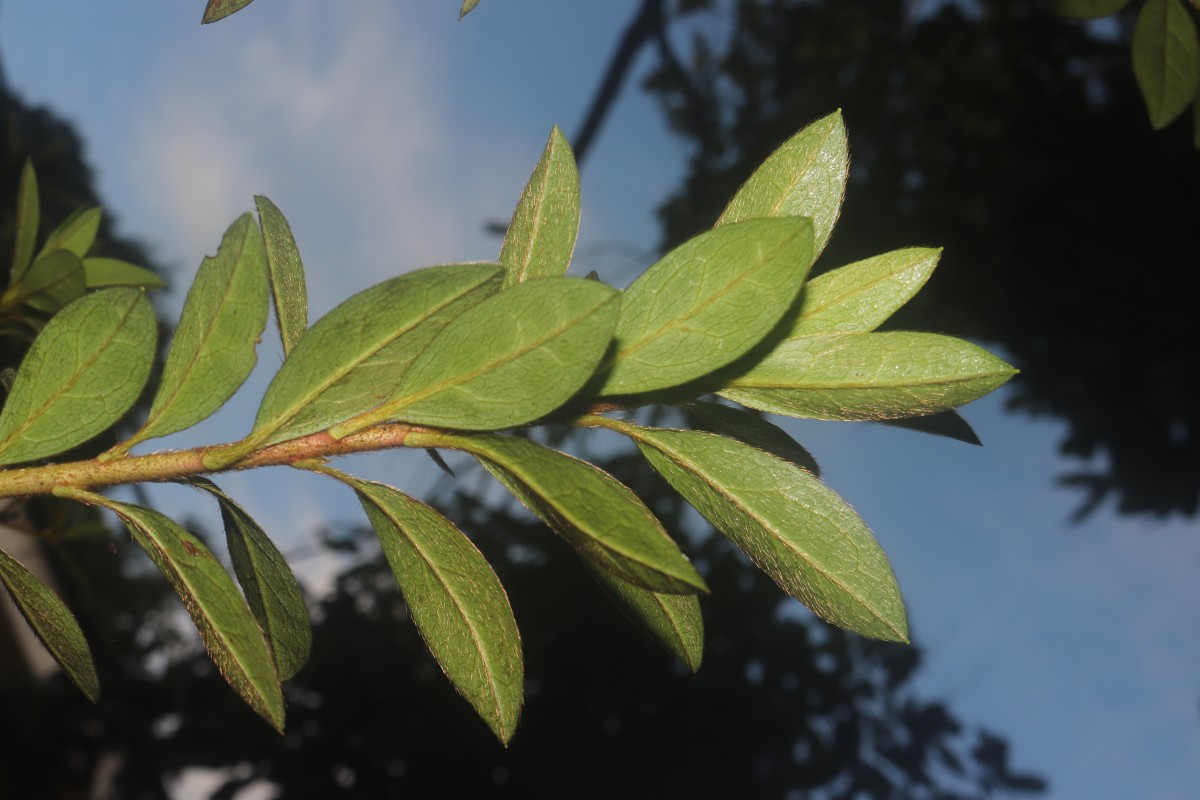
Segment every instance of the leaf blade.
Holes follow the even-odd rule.
[[[578,171],[572,150],[561,130],[555,125],[540,158],[520,198],[501,249],[500,263],[506,267],[505,289],[527,280],[566,274],[575,245],[580,221],[580,192]]]
[[[19,291],[27,305],[36,310],[51,313],[57,311],[84,294],[86,287],[84,265],[75,254],[65,249],[58,249],[42,255],[35,259],[19,286]]]
[[[202,24],[208,24],[224,18],[248,6],[254,0],[209,0],[206,6],[204,14],[202,18]]]
[[[47,238],[40,255],[47,255],[59,249],[67,250],[80,259],[84,258],[93,245],[98,234],[102,213],[100,207],[80,208],[68,216]]]
[[[693,427],[728,437],[773,454],[802,468],[820,477],[819,465],[809,451],[793,440],[787,432],[752,412],[737,408],[708,402],[695,402],[685,407]]]
[[[167,283],[151,270],[118,259],[101,257],[88,257],[83,260],[86,285],[88,289],[115,287],[139,287],[147,289],[164,288]]]
[[[290,226],[281,211],[266,196],[256,195],[255,200],[263,236],[272,298],[274,302],[275,315],[285,357],[290,353],[308,327],[306,284],[302,261]]]
[[[40,201],[36,173],[30,159],[26,159],[22,171],[17,200],[17,226],[14,238],[14,250],[10,283],[15,284],[19,283],[32,263],[40,222]]]
[[[655,592],[623,580],[587,561],[590,570],[609,596],[631,616],[635,622],[694,674],[700,669],[703,653],[704,631],[698,596],[690,594],[681,595]]]
[[[1178,117],[1196,97],[1200,82],[1200,40],[1190,14],[1179,0],[1147,0],[1138,15],[1132,39],[1133,72],[1146,105],[1152,128],[1161,129]]]

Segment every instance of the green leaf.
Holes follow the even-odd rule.
[[[386,419],[465,430],[493,430],[525,424],[552,412],[573,396],[590,379],[610,342],[620,306],[620,292],[598,282],[555,276],[521,284],[479,303],[449,323],[417,359],[387,403],[346,425],[355,429]],[[330,431],[336,437],[343,435],[338,426]]]
[[[216,256],[205,258],[190,289],[163,370],[162,378],[145,425],[121,447],[125,450],[140,441],[184,430],[211,415],[237,391],[257,362],[255,349],[267,321],[269,292],[262,235],[251,214],[244,214],[227,229]]]
[[[718,225],[765,217],[807,217],[813,221],[813,260],[823,251],[839,216],[845,192],[849,165],[848,143],[845,126],[839,110],[808,125],[773,152],[742,186],[729,203],[718,221]]]
[[[473,10],[478,4],[480,0],[463,0],[460,12],[460,20]]]
[[[63,496],[106,507],[119,516],[135,540],[176,591],[196,626],[206,650],[226,681],[252,709],[282,733],[284,723],[284,707],[281,689],[269,645],[232,578],[202,542],[169,518],[152,509],[118,502],[97,494],[70,489],[58,492]]]
[[[87,257],[83,261],[87,289],[92,289],[119,286],[141,287],[147,289],[163,288],[167,285],[159,276],[150,270],[118,259],[98,257]]]
[[[254,0],[209,0],[206,7],[202,20],[202,24],[206,24],[214,22],[224,18],[242,9],[250,4]]]
[[[83,634],[73,615],[56,593],[43,584],[34,574],[0,549],[0,578],[18,609],[44,645],[71,680],[90,701],[95,702],[100,694],[100,686],[93,659]]]
[[[1133,64],[1135,76],[1147,107],[1151,124],[1156,130],[1164,127],[1180,115],[1195,98],[1200,87],[1200,44],[1195,25],[1186,7],[1178,0],[1147,0],[1138,17],[1132,40]]]
[[[277,323],[285,356],[291,352],[307,328],[307,293],[302,262],[291,228],[280,210],[265,196],[254,196],[261,224]]]
[[[38,311],[54,312],[82,296],[86,289],[84,266],[78,257],[69,250],[61,249],[41,255],[36,259],[19,285],[18,289],[26,304]]]
[[[1011,366],[981,348],[960,339],[934,334],[906,332],[816,335],[785,340],[747,372],[727,383],[719,395],[755,409],[783,415],[834,420],[874,420],[917,416],[950,410],[986,395],[1010,379],[1016,372]]]
[[[486,560],[465,535],[435,510],[385,485],[358,480],[351,482],[380,541],[416,626],[448,678],[505,745],[512,737],[522,705],[524,676],[519,632],[504,589]]]
[[[501,249],[500,262],[506,269],[505,288],[531,279],[563,275],[567,270],[575,244],[580,220],[580,198],[579,177],[573,153],[561,131],[555,126],[538,163],[519,201]]]
[[[1069,18],[1086,19],[1097,18],[1113,14],[1121,10],[1129,4],[1130,0],[1051,0],[1051,10],[1058,15]]]
[[[682,595],[653,592],[619,578],[589,561],[588,566],[607,593],[650,635],[694,673],[698,671],[702,660],[704,632],[698,597],[690,594]]]
[[[624,427],[651,463],[674,488],[783,589],[828,622],[868,637],[908,642],[906,615],[899,590],[887,558],[866,525],[842,499],[806,470],[741,442],[702,432]]]
[[[149,375],[154,356],[157,328],[153,310],[140,289],[111,289],[90,294],[74,302],[53,317],[34,342],[21,365],[5,407],[0,415],[0,466],[53,456],[84,442],[113,425],[130,407],[139,395]]]
[[[319,431],[373,408],[393,392],[415,360],[450,321],[500,289],[501,270],[490,264],[464,264],[426,268],[375,285],[344,302],[313,325],[283,364],[265,393],[250,439],[257,442],[272,443]]]
[[[723,226],[702,234],[677,247],[652,266],[626,290],[616,331],[617,349],[600,392],[605,395],[635,394],[677,386],[725,366],[754,347],[777,324],[797,297],[812,260],[812,223],[804,218],[757,219]]]
[[[40,223],[40,204],[37,177],[31,161],[26,159],[23,169],[17,197],[17,220],[10,283],[14,285],[20,283],[32,261]]]
[[[201,478],[192,480],[192,484],[214,496],[219,502],[229,551],[235,572],[250,608],[272,651],[279,679],[286,680],[295,675],[306,662],[311,648],[311,624],[301,588],[283,556],[259,525],[235,502],[211,481]]]
[[[753,412],[714,403],[696,402],[685,407],[689,417],[689,421],[694,427],[729,437],[771,453],[784,460],[789,461],[819,476],[821,471],[814,457],[785,431]]]
[[[67,250],[80,259],[84,258],[93,245],[97,236],[101,219],[101,209],[96,207],[75,210],[50,234],[41,251],[42,256],[60,249]]]
[[[806,283],[802,292],[795,317],[782,333],[784,338],[815,334],[868,332],[874,330],[914,296],[924,285],[936,266],[941,252],[940,248],[910,248],[894,251],[853,263],[817,276]]]
[[[945,411],[924,416],[883,420],[878,420],[882,424],[948,438],[981,447],[982,442],[968,422],[955,411]]]
[[[677,594],[707,592],[706,584],[647,507],[623,484],[593,465],[525,439],[497,435],[466,437],[434,435],[444,446],[460,448],[472,454],[524,504],[587,559],[620,578],[650,590]]]

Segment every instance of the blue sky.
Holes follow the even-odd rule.
[[[151,243],[161,261],[173,266],[175,287],[162,308],[176,311],[196,266],[257,192],[269,195],[290,218],[308,269],[314,317],[374,282],[429,263],[495,258],[500,243],[483,232],[484,220],[506,221],[553,124],[575,131],[613,43],[636,2],[486,1],[460,24],[456,2],[261,0],[230,20],[201,28],[202,1],[124,0],[104,3],[8,2],[0,10],[0,47],[9,84],[30,101],[49,105],[79,127],[103,194],[126,232]],[[823,464],[826,478],[870,523],[893,560],[927,664],[918,677],[924,692],[946,698],[964,718],[1010,737],[1017,764],[1048,776],[1054,798],[1175,798],[1200,796],[1200,542],[1194,521],[1167,523],[1116,517],[1106,510],[1080,526],[1066,522],[1078,498],[1051,485],[1067,465],[1055,456],[1061,426],[1004,415],[1002,391],[965,409],[986,444],[982,449],[875,426],[787,423]],[[631,84],[610,118],[583,172],[584,220],[574,269],[615,277],[647,264],[657,235],[652,209],[682,174],[683,158],[652,103]],[[223,482],[286,546],[302,546],[325,521],[358,517],[353,499],[329,482],[276,469]],[[275,344],[265,341],[258,370],[238,399],[210,421],[155,446],[181,446],[235,438],[246,430],[259,397],[281,357]],[[354,461],[355,471],[419,491],[429,478],[422,455],[392,452]],[[187,493],[160,490],[154,498],[180,515],[209,516],[204,505]],[[320,564],[298,566],[309,579],[320,578]]]

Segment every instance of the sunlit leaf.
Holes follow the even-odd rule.
[[[33,309],[46,312],[54,312],[82,296],[86,289],[84,265],[75,254],[65,249],[59,249],[40,256],[35,260],[18,287],[20,294],[24,296],[24,302]]]
[[[348,299],[313,325],[284,363],[269,386],[259,410],[250,439],[270,443],[322,430],[374,407],[391,395],[415,360],[450,321],[501,288],[501,268],[487,264],[464,264],[435,267],[415,271],[376,285]]]
[[[91,289],[118,286],[140,287],[150,289],[165,287],[165,282],[156,274],[150,270],[118,259],[99,257],[88,257],[83,260],[83,264],[87,288]]]
[[[587,559],[619,577],[650,590],[680,593],[707,591],[705,583],[647,507],[623,484],[593,465],[525,439],[503,436],[452,437],[435,434],[439,442],[471,453],[524,504]]]
[[[580,198],[579,177],[574,157],[567,140],[556,126],[520,199],[501,249],[500,262],[506,269],[505,286],[509,287],[527,280],[551,276],[561,276],[566,272],[575,245],[580,216]]]
[[[523,665],[519,633],[504,588],[480,552],[452,523],[436,511],[390,487],[364,481],[352,481],[351,486],[356,490],[397,580],[409,612],[435,658],[457,690],[465,697],[504,744],[513,736],[523,700]]]
[[[826,334],[785,340],[753,367],[720,390],[721,396],[752,408],[789,416],[836,420],[873,420],[916,416],[950,410],[984,396],[1010,379],[1017,372],[1007,363],[969,342],[937,334],[905,332],[877,332],[858,334]]]
[[[825,333],[852,333],[873,331],[917,293],[929,278],[937,264],[941,250],[932,248],[909,248],[889,252],[832,270],[808,281],[802,291],[798,308],[786,329],[780,332],[782,338]]]
[[[478,4],[480,0],[463,0],[460,12],[460,20],[473,10]]]
[[[813,260],[822,252],[838,219],[845,192],[849,165],[848,142],[845,127],[840,110],[808,125],[775,150],[751,176],[732,198],[718,221],[718,225],[765,217],[807,217],[813,221]]]
[[[244,214],[227,229],[216,256],[205,258],[190,289],[163,370],[161,381],[145,424],[122,448],[143,440],[183,430],[210,416],[237,391],[257,362],[256,345],[264,329],[268,313],[268,280],[262,235],[251,214]]]
[[[1111,15],[1128,6],[1131,0],[1050,0],[1050,6],[1053,12],[1064,17],[1082,19],[1091,19]]]
[[[715,403],[695,402],[685,407],[693,427],[733,438],[789,461],[819,476],[821,471],[814,457],[785,431],[752,412]]]
[[[804,218],[755,219],[722,226],[681,244],[648,269],[626,290],[616,331],[617,348],[600,392],[606,395],[642,393],[679,385],[726,365],[751,349],[775,326],[795,300],[812,261],[812,223]]]
[[[135,540],[176,591],[197,628],[204,646],[223,677],[248,705],[278,730],[283,731],[284,708],[280,684],[269,646],[252,613],[231,577],[202,542],[168,517],[151,509],[115,501],[104,496],[65,488],[59,495],[108,508],[120,517]]]
[[[80,259],[84,258],[94,243],[98,232],[101,219],[101,209],[97,207],[76,210],[56,228],[47,239],[41,251],[42,256],[60,249],[67,250]]]
[[[277,323],[285,356],[291,352],[307,328],[307,294],[302,261],[290,227],[282,212],[265,196],[256,196],[255,201],[261,224]]]
[[[202,20],[202,24],[212,23],[228,16],[236,12],[249,5],[254,0],[208,0],[208,2]]]
[[[864,523],[842,499],[808,471],[738,441],[702,432],[625,427],[656,470],[719,530],[729,538],[787,593],[798,599],[824,620],[865,636],[903,642],[908,640],[906,616],[899,590],[887,558]]]
[[[27,159],[23,167],[17,200],[17,219],[10,282],[15,285],[20,282],[31,264],[36,245],[40,219],[40,204],[37,177],[31,162]]]
[[[946,411],[923,416],[882,420],[878,420],[881,424],[944,437],[978,446],[982,444],[977,434],[968,422],[955,411]]]
[[[703,652],[704,631],[698,596],[689,594],[684,595],[653,592],[619,578],[615,575],[588,562],[592,572],[610,596],[647,632],[694,673],[700,668]]]
[[[287,680],[296,674],[308,659],[312,637],[311,624],[300,586],[279,550],[253,518],[212,482],[197,478],[193,484],[213,495],[219,501],[229,551],[236,576],[250,608],[272,651],[280,680]]]
[[[21,365],[0,418],[0,466],[51,456],[83,443],[111,426],[130,408],[139,395],[149,375],[154,356],[157,328],[153,310],[140,289],[110,289],[90,294],[72,303],[52,318],[34,342]]]
[[[553,277],[520,284],[480,303],[450,322],[408,370],[391,400],[358,420],[357,424],[391,418],[410,423],[471,430],[490,430],[525,424],[554,411],[574,395],[592,375],[609,344],[620,307],[620,293],[604,284],[577,278]],[[330,432],[339,436],[339,427]]]
[[[7,589],[14,603],[44,645],[71,680],[89,700],[95,702],[99,696],[100,686],[93,659],[83,634],[73,615],[56,593],[43,584],[34,574],[0,549],[0,579]]]
[[[1152,127],[1161,129],[1178,117],[1196,97],[1200,82],[1200,40],[1190,13],[1180,0],[1147,0],[1139,14],[1133,36],[1132,45],[1134,73],[1147,108]]]

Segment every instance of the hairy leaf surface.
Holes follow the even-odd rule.
[[[610,596],[650,635],[694,673],[700,668],[703,654],[704,631],[698,596],[691,594],[682,595],[654,592],[624,580],[588,561],[593,574]]]
[[[566,274],[574,248],[580,220],[580,198],[579,177],[573,153],[563,133],[555,126],[538,163],[521,196],[502,246],[500,260],[506,271],[505,288],[528,280]]]
[[[281,211],[265,196],[255,196],[256,207],[260,218],[277,325],[285,356],[289,354],[308,327],[307,309],[307,293],[302,261],[290,226]]]
[[[767,421],[757,414],[746,410],[709,402],[694,402],[685,407],[692,427],[705,430],[738,440],[789,461],[819,476],[820,470],[815,458],[783,429]]]
[[[1133,69],[1152,124],[1156,130],[1164,127],[1180,115],[1196,98],[1200,82],[1200,40],[1191,14],[1180,0],[1147,0],[1139,14],[1132,39]]]
[[[202,24],[212,23],[230,15],[242,9],[250,4],[254,0],[209,0],[206,7],[202,20]]]

